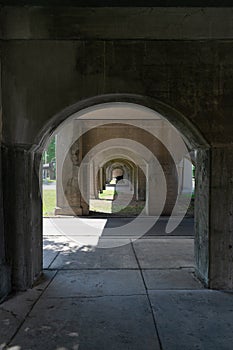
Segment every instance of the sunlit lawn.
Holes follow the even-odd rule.
[[[107,190],[103,190],[103,192],[99,194],[99,199],[108,199],[112,200],[114,197],[114,196],[116,193],[115,189],[109,189]]]
[[[144,203],[139,203],[137,202],[130,205],[130,204],[125,208],[118,205],[114,203],[113,198],[116,193],[113,188],[113,190],[107,190],[103,191],[103,193],[99,195],[100,200],[90,200],[90,210],[95,212],[110,213],[116,213],[130,215],[130,214],[134,215],[138,215],[144,207]],[[43,216],[54,216],[54,211],[56,204],[56,189],[43,189]],[[186,215],[191,216],[193,215],[193,207],[194,205],[192,200],[188,212]]]
[[[105,201],[102,197],[102,200],[95,199],[91,199],[90,202],[90,211],[95,212],[110,214],[129,215],[139,215],[143,208],[144,208],[145,202],[138,202],[134,201],[126,206],[118,204],[115,203],[114,200],[105,199]]]
[[[43,216],[49,216],[54,215],[54,211],[56,204],[56,190],[54,189],[44,189],[43,192]]]

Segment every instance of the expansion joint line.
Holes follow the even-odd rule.
[[[162,344],[159,333],[157,325],[157,323],[150,298],[149,295],[145,280],[140,263],[138,258],[132,241],[131,240],[131,244],[134,255],[138,265],[139,269],[146,293],[148,301],[150,307],[153,320],[156,333],[156,334],[158,341],[160,349],[161,350],[163,350]]]

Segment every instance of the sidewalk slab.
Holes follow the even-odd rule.
[[[107,269],[122,269],[138,268],[137,262],[131,245],[129,240],[123,240],[121,243],[118,239],[118,243],[123,245],[119,247],[111,248],[98,248],[91,246],[82,246],[65,251],[61,251],[57,258],[55,260],[49,268],[56,269],[98,269],[102,268]]]
[[[30,289],[25,292],[21,292],[11,296],[5,302],[0,305],[0,350],[2,350],[7,343],[9,342],[25,319],[32,308],[48,285],[50,283],[56,272],[54,271],[47,271],[41,279],[41,283],[37,286],[32,289]]]
[[[66,299],[54,298],[56,299],[42,298],[36,305],[18,333],[10,345],[19,347],[16,349],[30,350],[39,350],[43,349],[50,350],[60,349],[85,350],[140,350],[144,349],[149,350],[158,350],[160,349],[154,326],[151,310],[146,296],[117,296],[113,297],[106,297],[77,299],[71,298]]]
[[[146,293],[142,278],[140,272],[135,270],[84,270],[80,271],[59,271],[58,273],[46,291],[44,296],[49,297],[90,297],[114,295],[121,295],[144,294]]]
[[[171,268],[190,267],[194,267],[194,243],[193,239],[172,238],[170,239],[166,238],[162,239],[143,239],[132,242],[140,265],[142,269],[151,268],[155,269],[162,268]]]
[[[163,349],[170,350],[184,349],[193,350],[229,350],[233,348],[233,293],[222,292],[209,290],[203,290],[201,291],[150,291],[149,293],[161,340]]]
[[[165,269],[159,270],[155,269],[151,270],[143,270],[143,274],[147,289],[150,290],[173,290],[182,289],[180,290],[189,289],[187,290],[194,289],[202,289],[204,288],[200,281],[197,280],[194,275],[194,269],[190,268],[183,269]]]

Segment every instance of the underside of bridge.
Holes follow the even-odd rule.
[[[1,23],[0,44],[0,129],[1,152],[0,175],[0,300],[4,300],[12,291],[21,291],[32,287],[42,274],[42,210],[40,165],[42,154],[51,136],[57,133],[60,138],[59,168],[58,172],[62,186],[57,195],[57,214],[87,215],[89,211],[89,199],[97,199],[100,192],[114,179],[129,181],[129,192],[137,200],[145,200],[145,216],[174,215],[180,187],[179,176],[182,160],[195,154],[195,253],[196,275],[207,288],[233,291],[233,96],[233,28],[232,24],[233,8],[225,1],[188,1],[151,1],[115,2],[99,1],[24,1],[0,1],[0,19]],[[170,124],[170,130],[163,126]]]

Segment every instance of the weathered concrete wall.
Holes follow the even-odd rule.
[[[3,201],[2,178],[2,151],[1,147],[2,135],[2,101],[1,78],[1,55],[0,58],[0,301],[8,294],[11,288],[11,272],[10,267],[7,263],[6,258],[5,235],[4,224],[3,205]]]
[[[2,162],[1,147],[0,150],[0,301],[10,292],[11,288],[11,269],[9,264],[8,266],[6,255],[6,247],[4,223],[3,208],[3,201],[2,180]]]
[[[222,146],[210,148],[212,150],[199,150],[197,154],[196,179],[195,227],[196,236],[195,245],[195,252],[197,268],[197,274],[205,283],[208,287],[218,289],[233,289],[233,204],[232,200],[233,196],[233,149],[232,145],[220,145]]]
[[[12,268],[12,288],[18,290],[23,290],[33,285],[34,279],[38,277],[42,268],[42,208],[39,174],[40,155],[35,154],[22,147],[17,146],[4,146],[3,151],[3,163],[4,161],[3,176],[4,200],[4,226],[6,234],[6,254],[7,260]]]
[[[196,254],[199,273],[209,286],[221,288],[232,288],[232,265],[231,256],[232,218],[230,214],[232,207],[230,196],[224,196],[224,192],[232,193],[231,171],[232,151],[224,146],[233,143],[233,114],[232,83],[233,69],[232,65],[233,45],[232,9],[187,9],[183,8],[157,9],[83,9],[26,7],[21,9],[15,8],[1,8],[2,38],[6,39],[2,44],[3,140],[5,144],[4,161],[4,204],[5,228],[7,235],[7,257],[13,268],[13,282],[16,288],[25,288],[31,285],[34,277],[38,275],[41,265],[41,238],[40,197],[38,187],[38,167],[33,154],[27,150],[35,143],[39,142],[37,135],[54,116],[68,106],[88,98],[108,94],[134,94],[156,98],[170,105],[188,118],[181,121],[177,116],[176,112],[163,115],[169,118],[188,139],[194,140],[199,130],[212,148],[211,172],[209,177],[204,176],[208,171],[206,153],[201,156],[207,166],[200,165],[198,175],[200,184],[207,192],[206,196],[198,189],[197,231]],[[50,124],[51,129],[57,126],[56,122]],[[9,174],[14,174],[10,183]],[[47,136],[45,128],[42,135]],[[202,214],[202,207],[206,214]]]
[[[165,5],[164,0],[134,0],[133,4],[130,0],[1,0],[1,4],[6,5],[16,6],[23,5],[31,5],[36,6],[38,5],[47,7],[53,5],[63,6],[90,7],[124,7],[138,7],[142,6],[149,7],[160,7]],[[231,1],[227,0],[166,0],[166,7],[214,7],[227,7],[231,5]]]
[[[227,122],[233,117],[232,99],[231,94],[232,60],[233,50],[231,42],[161,41],[89,41],[26,41],[17,40],[4,43],[3,72],[3,101],[6,118],[3,128],[5,142],[32,144],[38,132],[50,118],[66,107],[80,100],[90,97],[108,93],[129,93],[155,97],[171,105],[188,117],[193,124],[198,128],[210,143],[231,142],[233,130],[232,123]]]
[[[209,285],[211,288],[222,289],[233,289],[233,146],[230,145],[215,147],[211,150],[211,173],[210,196],[210,227],[209,256],[210,276]]]
[[[3,35],[6,39],[88,39],[145,39],[173,40],[180,39],[198,40],[205,39],[232,39],[233,35],[233,29],[231,24],[233,11],[232,8],[192,8],[188,7],[180,8],[167,8],[163,7],[157,8],[145,8],[141,7],[137,8],[111,8],[108,3],[107,8],[95,8],[63,7],[16,7],[14,8],[6,7],[2,9]]]

